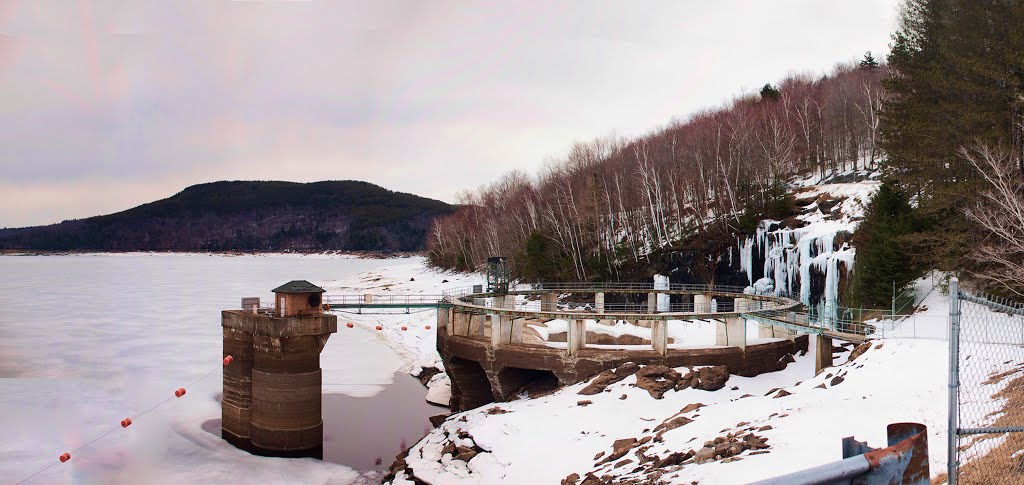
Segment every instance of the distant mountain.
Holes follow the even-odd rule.
[[[331,250],[372,251],[414,251],[424,249],[427,232],[435,218],[452,213],[456,208],[443,202],[405,193],[394,192],[369,183],[356,181],[328,181],[309,183],[270,181],[221,181],[190,186],[174,196],[113,214],[63,222],[53,225],[0,230],[0,249],[129,251],[138,250],[222,251]]]

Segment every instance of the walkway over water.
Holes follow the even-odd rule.
[[[407,294],[325,295],[323,302],[332,310],[367,312],[410,311],[434,308],[437,312],[437,348],[452,382],[452,409],[458,411],[512,398],[525,390],[572,384],[627,362],[681,367],[726,366],[730,373],[747,376],[780,370],[798,353],[810,350],[809,336],[816,338],[816,369],[833,365],[833,338],[860,344],[876,331],[872,326],[839,321],[835,316],[843,312],[812,312],[793,297],[748,294],[740,287],[622,283],[544,283],[517,287],[502,293],[486,291],[481,287],[449,289],[440,295]],[[710,322],[714,327],[714,341],[688,341],[684,327],[695,321]],[[748,335],[748,322],[757,322],[755,335]]]
[[[536,320],[600,320],[622,321],[716,320],[740,318],[756,322],[765,327],[774,327],[856,343],[864,341],[876,329],[861,323],[810,312],[797,300],[788,296],[746,294],[743,287],[671,284],[666,288],[647,283],[541,283],[513,289],[504,294],[488,292],[479,287],[448,290],[439,295],[417,294],[345,294],[325,295],[324,302],[332,310],[354,310],[361,313],[388,310],[436,309],[483,316],[490,315]],[[646,302],[629,302],[629,298],[617,298],[613,301],[606,301],[606,295],[639,295],[646,295]]]

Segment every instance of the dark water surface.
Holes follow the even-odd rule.
[[[358,470],[385,469],[392,464],[396,455],[422,438],[432,428],[428,417],[447,413],[449,408],[430,404],[424,400],[426,388],[417,379],[406,374],[395,374],[393,383],[380,393],[371,397],[352,397],[340,394],[324,394],[322,398],[324,429],[324,460],[349,466]]]

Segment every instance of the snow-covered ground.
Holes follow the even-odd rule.
[[[808,353],[782,371],[749,378],[730,376],[723,389],[711,392],[692,388],[667,392],[662,400],[637,387],[635,375],[609,386],[606,391],[592,396],[577,393],[589,383],[581,383],[542,397],[486,406],[454,415],[410,450],[407,462],[418,478],[434,483],[556,483],[573,474],[583,478],[588,473],[616,480],[637,479],[641,484],[652,478],[650,465],[673,454],[699,450],[709,441],[732,434],[743,436],[751,433],[768,441],[767,453],[742,452],[735,459],[664,466],[658,470],[664,483],[733,484],[773,477],[841,459],[841,440],[851,435],[876,447],[884,447],[888,423],[915,421],[928,425],[930,466],[933,478],[946,470],[946,448],[948,343],[943,339],[949,298],[937,290],[926,297],[917,331],[922,338],[888,338],[871,341],[865,353],[848,363],[849,352],[837,354],[836,366],[814,375],[814,339]],[[1007,362],[982,347],[975,347],[976,354],[964,358],[980,371],[962,383],[992,396],[1011,379],[984,381],[990,375],[1017,367],[1023,362]],[[603,465],[598,463],[612,453],[617,440],[638,439],[627,454]],[[657,426],[682,416],[686,424],[660,433]],[[461,447],[478,451],[468,462],[454,457]],[[999,410],[1006,400],[996,399],[983,403],[986,413]],[[966,302],[964,311],[987,312]],[[643,467],[641,455],[654,458]],[[690,369],[678,368],[685,375]]]
[[[261,458],[236,450],[211,432],[219,415],[220,367],[219,309],[236,307],[241,296],[269,296],[269,289],[289,279],[304,278],[326,287],[330,293],[437,294],[443,289],[482,283],[479,276],[444,274],[425,268],[422,258],[363,260],[332,256],[226,256],[143,254],[45,257],[0,257],[0,333],[0,425],[9,433],[0,446],[0,478],[12,483],[51,463],[62,452],[72,450],[114,428],[113,432],[78,452],[68,464],[56,464],[27,483],[293,483],[346,484],[368,479],[349,467],[310,459]],[[435,483],[557,483],[572,473],[637,479],[638,448],[607,464],[599,465],[619,439],[647,440],[641,453],[659,458],[702,448],[705,442],[737,432],[767,439],[767,454],[741,453],[736,460],[666,466],[662,479],[672,483],[742,483],[839,460],[841,438],[852,435],[877,447],[885,442],[885,425],[899,421],[920,421],[928,426],[932,475],[938,475],[945,467],[947,345],[945,339],[948,298],[935,290],[924,299],[918,319],[898,322],[852,363],[845,363],[848,353],[838,355],[836,367],[814,376],[813,349],[783,371],[750,378],[730,376],[723,389],[711,392],[691,388],[667,392],[662,400],[635,386],[636,376],[628,377],[596,395],[577,395],[584,382],[542,397],[486,406],[452,416],[411,449],[407,462],[420,478]],[[437,366],[434,311],[389,315],[339,314],[339,329],[322,353],[326,393],[371,397],[387,387],[397,375]],[[996,394],[1010,379],[985,382],[985,377],[1020,364],[978,354],[969,359],[975,377],[963,383]],[[173,389],[197,380],[184,399],[172,399],[122,431],[115,423],[165,400]],[[711,341],[714,327],[699,322],[677,326],[682,342]],[[442,373],[432,380],[432,399],[445,402],[448,382]],[[444,451],[448,444],[481,450],[466,461]],[[693,421],[663,432],[654,430],[661,422],[682,417]],[[606,329],[617,334],[641,334],[644,330],[615,326]],[[994,399],[975,404],[996,412],[1005,402]],[[965,303],[965,312],[986,311]]]

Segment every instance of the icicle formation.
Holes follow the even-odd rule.
[[[837,301],[840,275],[839,262],[843,263],[848,271],[852,268],[856,250],[844,243],[839,251],[834,250],[836,233],[850,229],[847,223],[828,221],[819,222],[802,228],[792,229],[781,228],[779,221],[763,220],[759,224],[755,234],[745,240],[737,240],[741,269],[747,276],[749,282],[757,292],[786,293],[794,294],[795,285],[800,285],[797,289],[802,303],[810,304],[811,294],[810,275],[812,266],[825,274],[824,297],[826,301]],[[763,271],[757,272],[754,267],[763,260]],[[754,279],[757,274],[762,274],[763,278]]]

